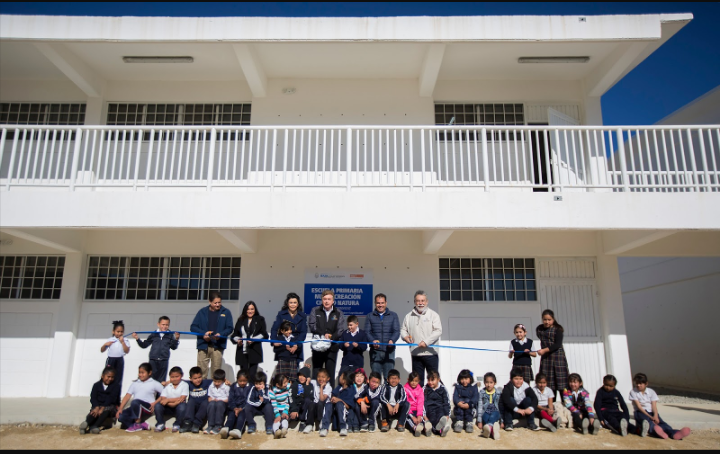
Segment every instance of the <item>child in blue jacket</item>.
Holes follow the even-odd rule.
[[[251,388],[248,384],[248,379],[247,372],[241,370],[237,373],[236,382],[231,387],[227,406],[228,412],[226,423],[224,428],[220,432],[221,439],[241,439],[243,429],[246,423],[246,415],[245,408]]]
[[[341,364],[341,372],[353,372],[364,367],[364,353],[368,348],[368,344],[372,341],[363,330],[359,330],[359,324],[357,316],[352,315],[347,318],[348,330],[343,333],[338,341],[342,342],[339,347],[343,352],[343,356]]]
[[[356,427],[358,424],[355,411],[356,404],[355,401],[355,390],[352,384],[349,372],[341,372],[338,378],[339,385],[333,390],[331,400],[340,431],[340,436],[348,436],[348,427]]]
[[[170,355],[170,351],[178,349],[180,333],[173,333],[169,331],[170,325],[170,318],[166,316],[161,316],[158,321],[158,328],[157,332],[150,334],[145,341],[141,340],[134,331],[131,336],[136,340],[139,346],[143,349],[151,347],[149,354],[149,362],[153,369],[153,373],[152,378],[159,382],[166,382]]]
[[[467,433],[471,433],[474,431],[473,422],[476,416],[479,397],[479,393],[477,387],[474,382],[472,372],[466,369],[459,373],[453,396],[454,410],[456,421],[454,428],[455,432],[460,433],[464,428]]]

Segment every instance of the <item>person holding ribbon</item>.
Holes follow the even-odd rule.
[[[281,309],[278,313],[272,327],[271,332],[278,333],[281,324],[286,321],[292,325],[292,335],[295,341],[301,342],[305,342],[308,333],[307,318],[304,312],[301,300],[298,294],[292,292],[288,293]],[[297,367],[300,368],[304,366],[304,353],[302,344],[295,345],[298,355],[298,362]]]
[[[387,382],[389,371],[395,368],[395,348],[392,344],[396,343],[400,336],[400,327],[399,318],[397,314],[387,308],[387,299],[386,295],[382,293],[378,293],[374,298],[375,306],[375,310],[368,314],[365,321],[365,331],[367,335],[375,345],[371,345],[369,354],[372,372],[380,373]]]
[[[405,316],[400,333],[405,342],[416,345],[410,347],[412,358],[412,371],[417,372],[420,378],[420,385],[424,387],[425,379],[425,372],[438,371],[439,365],[439,359],[437,349],[430,346],[439,342],[442,332],[441,320],[438,313],[427,307],[428,301],[426,291],[418,290],[414,297],[415,308]]]
[[[322,292],[321,305],[313,308],[308,318],[308,328],[313,334],[331,341],[338,341],[342,335],[346,328],[346,321],[343,312],[334,305],[334,290],[328,289]],[[323,351],[313,350],[312,355],[313,377],[317,378],[318,371],[321,369],[326,369],[330,375],[329,380],[331,387],[335,388],[335,382],[334,378],[336,370],[337,357],[339,349],[339,343],[333,343],[327,350]]]
[[[251,380],[254,380],[257,373],[258,366],[263,360],[263,353],[262,342],[255,342],[251,340],[240,340],[243,339],[268,339],[269,335],[267,331],[265,319],[260,314],[254,301],[248,301],[243,308],[242,313],[236,324],[232,335],[230,336],[233,343],[237,344],[236,355],[236,364],[243,370],[247,371]]]
[[[209,305],[199,310],[191,325],[191,332],[204,334],[197,336],[197,365],[202,369],[202,378],[207,378],[209,370],[214,371],[222,368],[222,356],[227,344],[227,337],[233,332],[232,315],[230,310],[222,306],[222,299],[220,293],[212,290],[209,295]]]

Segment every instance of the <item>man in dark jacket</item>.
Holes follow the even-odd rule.
[[[311,333],[327,339],[336,341],[339,340],[346,328],[346,322],[344,314],[339,309],[334,306],[334,290],[325,290],[322,294],[322,306],[314,307],[308,317],[308,328]],[[336,370],[336,366],[339,344],[333,343],[329,349],[325,351],[319,351],[313,350],[312,355],[313,377],[316,380],[318,371],[324,368],[329,372],[330,378],[329,383],[334,389],[335,383],[334,378]]]
[[[145,341],[141,340],[136,333],[132,332],[132,337],[136,340],[139,346],[143,349],[150,347],[149,360],[153,371],[152,378],[159,382],[165,382],[167,379],[167,374],[170,354],[170,350],[176,350],[179,345],[179,333],[173,333],[169,332],[170,322],[169,316],[161,316],[158,321],[158,329],[156,333],[151,333]]]
[[[195,333],[204,333],[204,336],[197,336],[197,348],[198,352],[197,359],[198,367],[202,368],[202,375],[204,379],[208,376],[208,371],[213,372],[218,369],[222,369],[222,356],[227,344],[227,337],[234,331],[233,320],[230,310],[222,306],[222,299],[219,292],[214,291],[209,294],[209,305],[201,309],[196,315],[191,325],[191,331]]]
[[[503,389],[501,399],[504,409],[504,413],[505,431],[513,431],[513,419],[526,419],[528,428],[535,431],[539,429],[535,423],[534,413],[538,405],[538,398],[534,391],[524,380],[522,370],[514,369],[511,373],[511,380]]]
[[[395,344],[400,336],[400,330],[399,319],[397,314],[387,309],[387,298],[385,294],[380,293],[375,296],[375,310],[366,316],[365,326],[364,330],[372,342],[380,344]],[[395,346],[376,345],[370,348],[370,359],[372,372],[380,373],[387,382],[389,371],[395,368]]]

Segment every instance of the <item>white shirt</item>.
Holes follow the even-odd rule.
[[[395,398],[396,394],[397,386],[394,387],[388,386],[390,393],[389,391],[389,396],[388,403],[393,406],[397,403]]]
[[[326,317],[326,321],[330,321],[329,320],[330,315],[334,308],[334,305],[329,311],[327,310],[323,307],[323,309],[325,313]]]
[[[542,393],[536,385],[533,389],[538,398],[538,405],[544,407],[548,407],[549,398],[555,398],[554,394],[549,387],[545,387],[544,391]]]
[[[509,351],[515,351],[515,349],[512,344],[513,341],[515,341],[519,344],[521,345],[525,345],[526,344],[528,340],[527,337],[521,341],[514,339],[510,342],[510,346]]]
[[[107,390],[108,386],[109,385],[105,385],[103,382],[102,387],[103,385],[103,390]]]
[[[189,386],[185,381],[181,381],[177,387],[176,387],[171,383],[166,386],[161,393],[161,397],[165,397],[171,399],[185,396],[185,397],[189,396]]]
[[[161,394],[163,392],[163,388],[161,384],[150,377],[148,380],[144,381],[137,380],[133,382],[127,392],[127,394],[131,394],[134,400],[138,400],[150,403],[155,402],[157,394]]]
[[[355,332],[350,331],[348,332],[352,335],[351,336],[355,337],[359,332],[359,327]]]
[[[316,380],[311,380],[311,382],[314,388],[314,402],[317,403],[319,402],[320,390],[320,386]],[[324,394],[330,398],[332,394],[332,388],[330,384],[328,383],[327,382],[323,389],[323,394]],[[328,403],[328,400],[324,401]]]
[[[229,400],[229,394],[230,390],[229,386],[224,383],[219,387],[218,387],[213,384],[209,387],[208,396],[209,398],[213,398],[215,400]]]
[[[526,397],[526,393],[525,392],[529,387],[530,386],[526,383],[524,381],[520,388],[517,388],[513,386],[514,398],[516,402],[516,404],[520,404]],[[520,409],[516,406],[514,409],[515,413],[516,412]],[[531,408],[533,407],[528,407]]]
[[[652,402],[656,402],[659,400],[658,396],[655,391],[648,387],[647,387],[644,393],[641,393],[636,387],[631,391],[629,395],[629,401],[638,401],[641,407],[647,412],[652,412]]]
[[[120,358],[125,356],[126,354],[118,338],[114,337],[110,337],[106,342],[112,342],[114,343],[107,348],[108,357],[113,358]],[[124,342],[127,347],[130,348],[130,344],[129,340],[125,337]]]

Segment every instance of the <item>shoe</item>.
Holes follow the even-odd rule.
[[[492,432],[492,437],[495,441],[500,440],[501,432],[500,423],[496,421],[493,425]]]
[[[683,439],[691,434],[691,429],[684,427],[676,432],[673,436],[673,439],[678,441]]]
[[[451,428],[450,424],[448,424],[441,430],[440,435],[441,437],[445,437],[451,432]]]
[[[426,436],[427,437],[431,437],[432,435],[432,424],[428,421],[426,420],[425,422],[421,424],[422,429],[423,429]]]
[[[472,423],[473,422],[467,422],[465,426],[465,432],[468,433],[473,433],[474,431],[474,427]]]
[[[564,422],[562,418],[560,417],[558,417],[555,422],[556,426],[556,429],[561,429],[563,426]]]
[[[239,430],[235,429],[231,431],[230,431],[228,435],[229,438],[234,439],[241,439],[242,437],[242,432]]]
[[[203,434],[210,434],[211,429],[212,428],[209,427],[205,428],[205,430],[203,430]]]
[[[286,438],[288,431],[288,427],[286,426],[281,429],[282,437],[282,438]]]
[[[416,426],[414,430],[414,435],[415,437],[419,437],[422,435],[422,431],[424,427],[424,425],[421,421],[421,423],[417,425]]]
[[[303,429],[302,433],[305,434],[309,434],[313,432],[313,424],[307,424]]]
[[[654,429],[653,429],[656,435],[662,439],[668,439],[669,437],[661,427],[657,425],[655,425]]]
[[[191,430],[191,426],[192,427],[190,422],[186,422],[184,423],[183,423],[179,430],[179,433],[185,433]]]
[[[488,424],[487,424],[483,426],[482,429],[481,437],[488,438],[488,440],[491,436],[492,432],[492,426],[491,426]]]
[[[456,421],[456,422],[453,427],[454,432],[459,433],[461,433],[464,425],[462,421]]]
[[[594,435],[598,435],[602,427],[600,421],[597,419],[596,418],[593,424],[593,429],[592,434]]]
[[[197,434],[200,432],[200,427],[196,425],[193,424],[191,431],[192,433]]]
[[[649,431],[649,423],[647,420],[643,420],[642,423],[640,434],[641,437],[645,437],[648,435]]]
[[[359,432],[362,433],[368,432],[368,429],[369,431],[368,425],[363,425],[359,428]]]
[[[554,433],[555,431],[556,433],[557,429],[556,425],[547,420],[541,418],[540,425]]]
[[[163,432],[165,429],[165,425],[163,424],[159,424],[155,426],[154,431],[157,432]]]
[[[368,432],[373,433],[376,431],[376,427],[375,425],[371,425],[369,426],[368,427]]]
[[[79,429],[80,436],[86,434],[89,426],[90,425],[86,422],[88,421],[84,421],[80,424]]]
[[[342,437],[346,437],[348,434],[348,430],[344,428],[340,430],[340,436]]]
[[[445,416],[443,416],[436,425],[435,428],[436,431],[441,432],[443,431],[448,421],[448,418]]]
[[[247,433],[250,434],[252,434],[256,432],[256,427],[254,426],[249,426],[247,429]]]
[[[398,421],[397,419],[393,419],[390,424],[390,428],[392,429],[396,429],[398,425]]]
[[[306,426],[307,425],[303,422],[300,422],[298,426],[298,432],[302,433]]]
[[[396,428],[398,432],[402,432],[401,433],[405,431],[405,427],[401,426],[399,426]]]
[[[219,432],[219,434],[221,439],[227,439],[229,435],[230,429],[229,431],[229,427],[223,427]]]
[[[273,433],[273,435],[274,439],[278,439],[282,438],[282,431],[279,429]]]
[[[135,432],[142,431],[143,429],[141,425],[136,423],[129,427],[129,428],[125,431],[130,433]]]
[[[101,428],[99,427],[93,427],[90,431],[91,434],[95,434],[96,435],[101,433]]]
[[[319,435],[321,437],[327,437],[328,433],[328,430],[326,429],[321,429]]]
[[[532,425],[528,425],[528,429],[532,430],[533,431],[540,431],[541,429],[537,425],[533,423]]]
[[[505,429],[506,432],[512,432],[514,429],[512,425],[508,425],[510,426],[506,426]]]
[[[266,428],[266,435],[272,435],[274,434],[272,428]]]
[[[381,421],[381,432],[389,432],[387,431],[391,428],[390,427],[386,420],[382,420],[384,421]]]
[[[141,423],[140,425],[143,431],[144,430],[150,430],[149,425],[145,422]]]
[[[583,419],[582,422],[581,426],[582,434],[584,435],[588,435],[589,431],[589,419]]]
[[[628,424],[627,420],[623,419],[620,422],[620,434],[622,437],[626,437],[627,436]]]
[[[175,433],[179,432],[180,428],[180,426],[178,425],[173,425],[172,429],[172,433]]]

